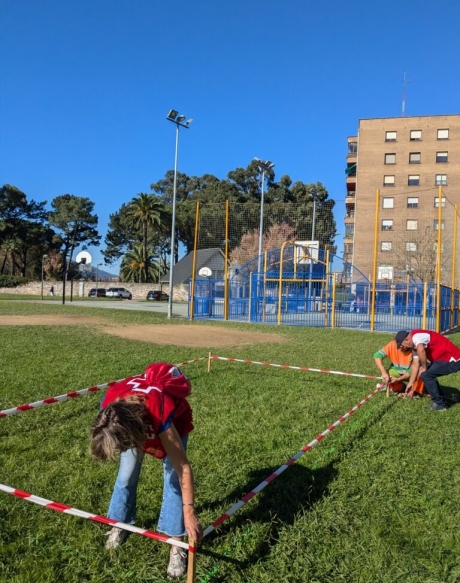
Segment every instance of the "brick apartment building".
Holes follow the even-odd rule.
[[[442,236],[447,248],[453,236],[454,218],[454,205],[460,205],[460,115],[422,116],[373,119],[360,119],[358,136],[348,138],[344,258],[370,279],[373,267],[374,233],[376,190],[380,189],[378,236],[377,279],[396,279],[402,272],[416,269],[418,263],[427,257],[425,237],[436,238],[438,223],[439,184],[442,188]],[[343,274],[354,280],[359,279],[359,274],[350,272]]]

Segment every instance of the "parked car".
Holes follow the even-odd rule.
[[[89,291],[88,296],[89,297],[106,297],[106,289],[104,288],[93,288]]]
[[[147,300],[158,301],[168,301],[169,299],[169,295],[159,290],[152,290],[150,291],[149,291],[146,298]]]
[[[132,298],[132,294],[126,289],[122,287],[112,287],[107,289],[106,293],[106,297],[125,298],[129,299],[130,301]]]

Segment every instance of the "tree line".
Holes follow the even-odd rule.
[[[68,269],[72,262],[75,249],[99,246],[101,238],[98,232],[98,218],[94,211],[94,203],[87,198],[64,193],[50,202],[51,210],[46,210],[47,201],[39,202],[30,199],[15,186],[5,184],[0,190],[0,273],[32,278],[40,277],[43,256],[47,255],[44,265],[46,276],[51,279],[61,277],[64,269]],[[151,193],[139,193],[109,216],[109,224],[101,252],[108,266],[120,261],[120,276],[123,281],[155,282],[169,269],[174,173],[171,169],[164,178],[150,185]],[[247,167],[231,170],[223,180],[209,174],[199,177],[178,173],[176,185],[176,236],[175,261],[178,261],[179,245],[183,246],[187,253],[193,250],[196,202],[201,202],[201,216],[205,216],[211,206],[229,200],[237,209],[254,208],[251,213],[245,215],[245,221],[235,219],[229,246],[231,251],[240,248],[244,237],[255,237],[259,224],[261,193],[261,176],[257,161],[252,161]],[[322,220],[318,222],[315,238],[332,250],[335,233],[335,222],[333,216],[334,201],[329,199],[327,190],[321,183],[307,184],[300,181],[293,182],[287,174],[276,181],[274,170],[265,172],[264,201],[268,209],[296,209],[291,213],[280,211],[275,214],[284,217],[286,232],[305,231],[312,221],[314,199],[321,204]],[[209,246],[223,247],[222,238],[209,232]],[[270,229],[277,229],[276,225],[270,225]]]

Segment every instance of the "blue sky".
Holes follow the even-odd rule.
[[[277,179],[285,174],[304,182],[322,181],[336,203],[337,232],[343,233],[347,136],[356,134],[359,118],[401,116],[403,73],[411,82],[407,88],[406,115],[459,114],[460,76],[460,3],[456,0],[339,1],[279,0],[0,0],[0,184],[12,183],[37,202],[68,193],[93,199],[101,233],[105,237],[109,216],[138,193],[145,192],[174,165],[175,126],[164,119],[171,107],[194,119],[190,129],[180,133],[179,170],[190,175],[213,174],[221,179],[238,166],[246,167],[254,157],[273,160]],[[102,261],[98,248],[91,248],[94,263]]]

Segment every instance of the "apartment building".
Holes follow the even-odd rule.
[[[424,262],[433,265],[433,241],[437,238],[439,203],[439,185],[442,189],[441,198],[443,248],[452,244],[454,225],[455,205],[460,205],[460,115],[423,116],[371,119],[360,119],[357,136],[348,137],[348,146],[346,176],[344,259],[349,262],[366,277],[371,278],[373,267],[374,231],[376,204],[376,190],[380,190],[378,230],[377,275],[378,280],[401,278],[404,272],[417,274]],[[359,279],[359,273],[351,269],[344,275],[353,280]],[[453,255],[444,252],[445,261]]]

